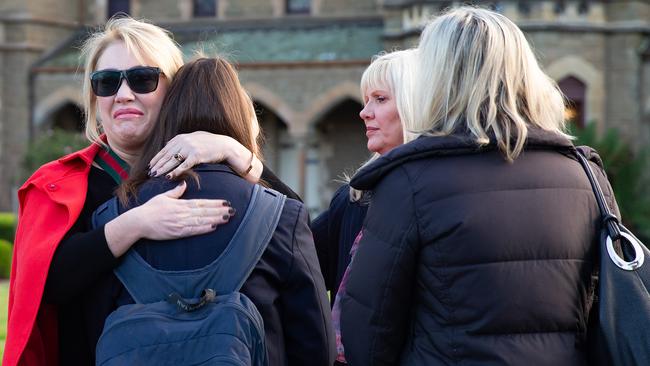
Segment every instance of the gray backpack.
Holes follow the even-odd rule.
[[[223,253],[212,263],[202,268],[183,271],[165,271],[152,268],[133,248],[126,253],[122,263],[114,272],[136,303],[122,306],[108,316],[96,349],[96,365],[268,365],[262,318],[252,301],[239,291],[266,249],[278,223],[286,197],[278,192],[255,185],[249,205],[240,225]],[[103,225],[119,214],[117,200],[112,198],[101,206],[93,213],[93,228]]]

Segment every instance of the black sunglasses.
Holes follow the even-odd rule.
[[[133,92],[140,94],[145,94],[155,91],[158,85],[159,80],[159,76],[162,72],[158,67],[138,66],[125,70],[101,70],[90,73],[91,86],[93,91],[96,96],[105,97],[115,95],[119,89],[123,79],[126,79],[128,85]]]

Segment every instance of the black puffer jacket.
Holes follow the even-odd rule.
[[[493,144],[479,149],[468,136],[423,137],[395,149],[358,173],[351,182],[355,188],[374,191],[364,226],[364,235],[353,263],[345,297],[342,302],[342,337],[347,359],[352,366],[395,365],[504,365],[565,366],[586,364],[585,332],[595,284],[593,278],[597,247],[598,209],[586,175],[577,161],[570,158],[574,149],[570,141],[558,135],[535,130],[530,131],[525,150],[513,163],[506,162]],[[612,200],[611,188],[601,168],[593,165],[606,195]],[[592,161],[601,161],[594,153]]]

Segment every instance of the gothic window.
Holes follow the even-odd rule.
[[[108,3],[108,10],[107,17],[110,18],[116,14],[120,13],[129,14],[130,12],[130,1],[128,0],[109,0]]]
[[[556,14],[560,14],[565,12],[566,8],[566,1],[564,0],[556,0],[555,3],[554,7],[554,11]]]
[[[215,17],[217,14],[217,0],[193,0],[193,17]]]
[[[518,7],[518,9],[522,14],[529,15],[531,11],[531,5],[529,0],[519,0],[517,5]]]
[[[585,126],[585,111],[586,91],[586,87],[584,83],[578,79],[572,76],[568,76],[559,81],[558,85],[562,92],[566,97],[567,101],[565,109],[565,119],[571,123],[574,123],[577,127],[581,128]]]
[[[84,115],[81,108],[73,103],[66,103],[55,111],[52,115],[52,127],[56,129],[62,129],[68,131],[83,132],[84,128],[84,120],[83,122]]]
[[[309,14],[311,11],[311,0],[286,0],[286,14]]]
[[[504,7],[501,1],[492,1],[487,3],[487,6],[489,9],[499,13],[502,13],[504,9]]]
[[[578,6],[578,10],[579,14],[584,14],[588,13],[589,9],[589,1],[587,0],[580,0]]]
[[[452,7],[453,4],[452,1],[441,1],[438,7],[438,10],[441,12],[445,11]]]

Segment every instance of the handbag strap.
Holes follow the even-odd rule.
[[[609,237],[613,240],[618,240],[621,236],[621,232],[619,228],[619,218],[613,214],[607,203],[600,185],[595,177],[594,173],[589,164],[587,159],[582,151],[576,149],[577,153],[576,155],[579,161],[586,173],[597,201],[601,215],[601,220],[603,225],[607,230]]]
[[[606,250],[609,257],[614,264],[619,268],[625,271],[634,271],[641,267],[644,263],[646,255],[647,249],[619,220],[611,211],[606,201],[602,190],[583,152],[576,148],[576,156],[586,173],[597,201],[601,215],[602,226],[604,231],[601,234],[601,250]],[[616,252],[613,242],[617,240],[622,244],[626,241],[630,244],[634,251],[634,257],[630,262]]]

